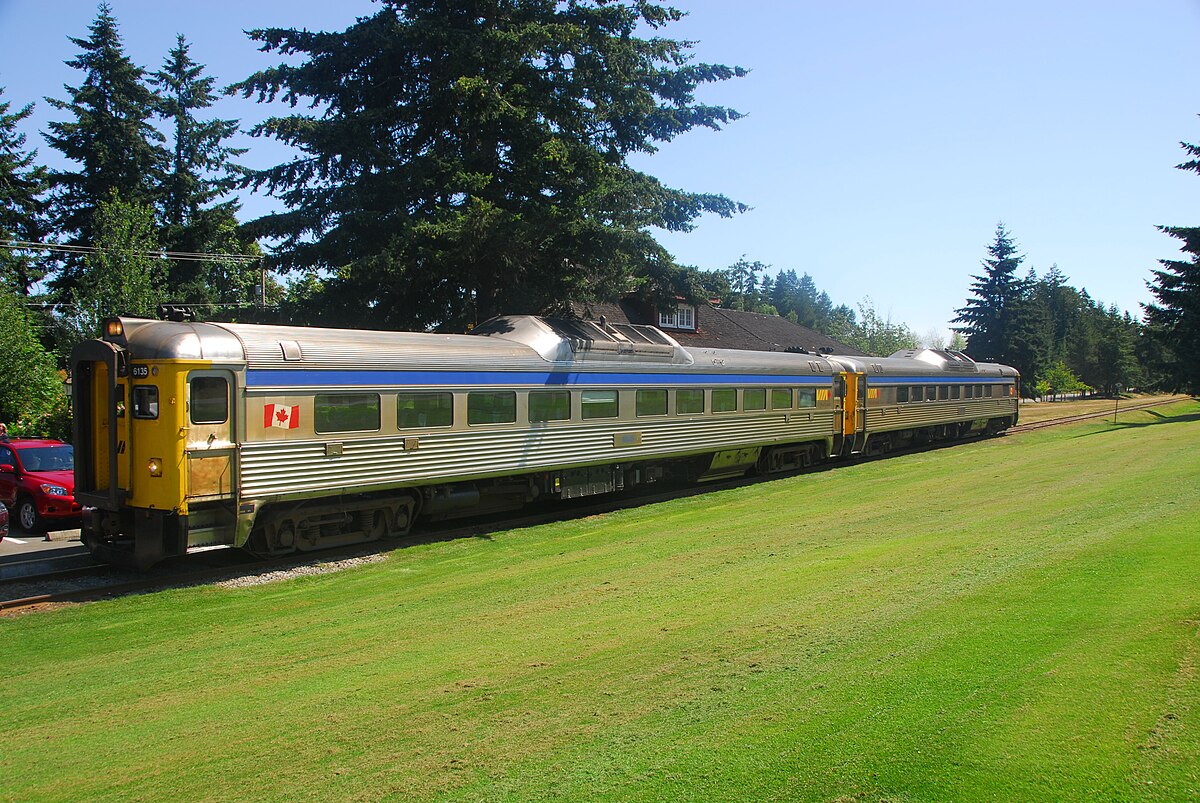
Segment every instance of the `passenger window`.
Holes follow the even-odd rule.
[[[509,423],[516,423],[516,393],[511,391],[489,392],[480,391],[468,393],[468,425],[479,425]]]
[[[798,407],[803,408],[808,408],[815,407],[816,403],[816,393],[815,389],[802,388],[797,390],[797,397]]]
[[[533,423],[566,420],[571,418],[570,392],[565,390],[556,390],[554,391],[530,391],[528,399],[528,407],[529,421]]]
[[[984,390],[985,396],[989,398],[993,396],[993,386],[989,384],[984,386]]]
[[[453,423],[453,393],[416,392],[418,393],[397,393],[397,424],[400,429],[413,428],[450,427]]]
[[[583,419],[615,418],[618,414],[618,392],[603,390],[584,390],[581,397],[582,405],[582,415]]]
[[[228,420],[229,407],[228,400],[228,385],[226,379],[221,377],[202,377],[190,378],[190,419],[193,424],[221,424]]]
[[[911,400],[914,402],[919,402],[923,401],[924,395],[924,390],[923,386],[915,386],[911,388]]]
[[[704,391],[697,389],[685,389],[676,391],[676,414],[688,414],[703,413],[705,409],[704,398]]]
[[[957,385],[950,386],[951,399],[956,400],[960,399],[961,387]]]
[[[712,409],[713,413],[737,411],[737,393],[736,389],[728,388],[712,390]]]
[[[743,391],[743,409],[749,411],[766,409],[766,390],[763,388],[748,388]]]
[[[159,415],[159,396],[157,386],[149,385],[138,385],[133,388],[133,417],[139,419],[157,419]]]
[[[925,391],[926,401],[935,401],[937,398],[937,390],[935,386],[926,386]]]
[[[938,387],[938,400],[949,400],[949,386],[943,385]]]
[[[314,428],[317,433],[331,433],[365,431],[377,431],[380,427],[381,402],[378,394],[357,393],[345,394],[317,394],[314,403]]]
[[[666,390],[637,390],[636,395],[636,415],[640,417],[666,415],[668,404]]]
[[[897,396],[897,403],[905,403],[909,401],[909,390],[908,386],[902,386],[896,388]]]
[[[792,409],[792,390],[789,388],[771,388],[771,409]]]

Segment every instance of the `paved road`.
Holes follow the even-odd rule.
[[[20,561],[36,557],[41,553],[49,551],[68,553],[75,551],[87,551],[80,542],[80,531],[77,529],[54,531],[47,534],[26,534],[18,528],[12,527],[9,534],[0,543],[0,562]]]

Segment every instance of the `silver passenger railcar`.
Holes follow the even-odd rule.
[[[1015,371],[944,352],[925,352],[876,360],[817,355],[685,348],[657,328],[523,317],[490,320],[467,336],[119,319],[107,322],[106,336],[80,345],[73,354],[77,497],[87,506],[82,537],[91,550],[104,559],[142,566],[207,545],[228,544],[268,555],[404,534],[418,517],[441,518],[515,508],[540,497],[565,499],[612,492],[673,477],[694,481],[799,468],[817,461],[919,441],[1001,430],[1016,421]],[[946,397],[917,403],[912,389],[944,386]]]

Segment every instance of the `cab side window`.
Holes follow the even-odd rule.
[[[228,420],[229,410],[229,397],[227,381],[221,377],[195,377],[190,380],[190,419],[193,424],[221,424]]]
[[[151,385],[136,385],[133,389],[133,416],[137,419],[157,419],[159,414],[159,394],[157,386]]]

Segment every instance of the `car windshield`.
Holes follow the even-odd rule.
[[[31,472],[73,470],[73,447],[69,445],[56,445],[43,447],[25,448],[19,450],[19,457],[24,469]]]

